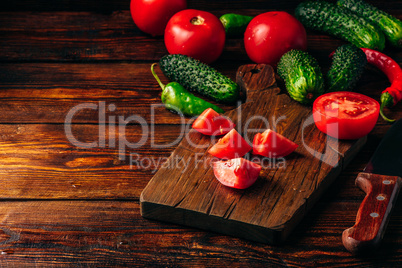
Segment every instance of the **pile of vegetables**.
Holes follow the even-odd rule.
[[[370,107],[388,122],[395,121],[384,116],[384,107],[391,107],[402,99],[402,72],[400,66],[390,58],[380,52],[388,44],[398,48],[402,47],[402,22],[394,17],[361,0],[339,0],[335,3],[324,1],[304,1],[295,8],[295,15],[280,11],[270,11],[253,17],[239,14],[224,14],[219,18],[207,11],[188,9],[186,0],[131,0],[131,13],[134,21],[140,30],[154,36],[164,36],[164,42],[169,55],[164,56],[159,62],[159,66],[165,76],[174,82],[163,85],[156,74],[152,64],[152,73],[163,90],[162,101],[169,110],[188,116],[198,116],[209,107],[218,113],[224,113],[220,107],[189,92],[194,92],[219,104],[236,104],[242,97],[238,85],[209,65],[219,58],[224,48],[226,37],[243,36],[245,51],[252,62],[268,64],[277,68],[278,76],[283,79],[290,97],[304,105],[312,105],[317,108],[316,100],[323,95],[332,100],[337,98],[335,93],[341,91],[349,92],[354,90],[368,63],[376,66],[388,76],[391,86],[382,92],[380,109],[376,110],[377,105]],[[342,39],[349,43],[339,47],[333,52],[330,67],[327,73],[322,72],[318,61],[307,52],[307,35],[304,27]],[[340,107],[345,103],[363,111],[359,116],[364,118],[366,106],[362,102],[363,96],[342,94],[353,101],[337,101],[336,105]],[[350,112],[350,107],[343,110],[352,121],[354,112]],[[332,101],[328,100],[323,105],[323,109]],[[338,115],[339,119],[344,116]]]
[[[342,39],[362,49],[366,55],[366,59],[364,60],[361,52],[357,50],[344,55],[339,54],[339,60],[334,54],[334,61],[327,79],[329,91],[342,90],[352,90],[360,77],[365,65],[365,61],[376,66],[388,76],[392,85],[383,92],[381,96],[381,105],[379,111],[384,120],[391,122],[396,121],[386,117],[383,111],[384,107],[391,107],[401,100],[402,96],[402,84],[399,65],[389,57],[379,51],[383,50],[387,42],[391,45],[397,48],[402,48],[402,22],[396,18],[361,0],[338,0],[336,4],[323,1],[305,1],[298,5],[295,11],[295,16],[299,20],[308,28],[328,34]],[[335,70],[339,70],[339,64],[345,61],[349,61],[349,66],[342,67],[341,75]],[[352,76],[358,78],[352,81]],[[336,80],[338,85],[333,85]],[[333,76],[339,76],[335,80]],[[321,89],[311,89],[312,91]]]
[[[213,136],[225,135],[207,151],[213,156],[222,159],[213,163],[215,177],[223,184],[230,187],[242,189],[250,187],[257,179],[261,170],[261,166],[242,157],[249,153],[270,158],[285,157],[297,149],[298,145],[285,137],[269,129],[255,135],[252,146],[234,129],[235,125],[230,119],[222,115],[224,111],[216,105],[191,93],[194,92],[217,103],[234,105],[242,98],[239,85],[210,66],[222,54],[227,37],[244,36],[245,51],[252,62],[267,64],[275,67],[280,78],[284,80],[286,88],[290,97],[303,105],[312,105],[313,115],[317,128],[328,135],[340,139],[357,139],[368,134],[374,127],[380,114],[388,122],[395,121],[386,117],[383,111],[384,107],[391,107],[402,99],[402,70],[394,60],[380,52],[389,44],[397,48],[402,48],[402,22],[394,17],[361,0],[339,0],[335,3],[324,1],[304,1],[296,7],[294,16],[284,11],[270,11],[254,17],[237,14],[224,14],[219,18],[207,11],[188,9],[186,0],[131,0],[130,8],[133,20],[140,30],[153,36],[163,36],[165,45],[169,54],[160,59],[159,67],[163,73],[171,82],[166,85],[161,82],[154,69],[157,63],[152,64],[151,72],[162,89],[161,99],[167,109],[177,113],[197,118],[191,127],[204,135]],[[331,55],[331,63],[328,72],[323,74],[319,62],[307,52],[307,35],[304,27],[342,39],[348,43],[337,48]],[[375,100],[359,93],[353,92],[368,63],[374,65],[386,74],[392,85],[381,93],[381,105]]]

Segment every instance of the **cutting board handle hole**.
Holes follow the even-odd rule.
[[[253,70],[252,68],[250,72],[253,74],[256,74],[260,72],[261,70],[262,69],[253,68]]]

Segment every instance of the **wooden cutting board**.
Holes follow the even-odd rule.
[[[277,244],[283,242],[298,223],[361,148],[367,140],[341,141],[328,137],[315,127],[311,114],[311,107],[301,105],[293,100],[277,86],[273,69],[268,65],[244,65],[239,67],[236,78],[237,82],[247,94],[247,101],[235,109],[225,113],[236,125],[236,130],[251,143],[256,132],[262,132],[269,127],[300,145],[296,151],[287,157],[277,160],[249,155],[244,156],[250,160],[259,161],[263,168],[256,183],[246,190],[233,189],[222,185],[215,179],[211,165],[215,159],[206,152],[217,140],[192,130],[185,136],[166,162],[153,177],[140,196],[141,212],[143,217],[199,228],[269,244]]]

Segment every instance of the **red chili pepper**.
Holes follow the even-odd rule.
[[[394,122],[395,120],[386,117],[383,112],[383,107],[392,107],[402,99],[402,70],[398,63],[388,56],[378,51],[366,48],[362,48],[362,49],[366,55],[368,63],[372,64],[381,70],[388,78],[391,84],[391,85],[382,92],[381,97],[381,104],[380,113],[384,120],[388,122]]]

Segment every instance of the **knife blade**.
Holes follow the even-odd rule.
[[[366,195],[358,210],[355,225],[345,230],[342,235],[342,240],[345,247],[348,251],[358,254],[372,251],[378,247],[382,239],[391,214],[392,209],[395,204],[402,182],[402,118],[391,126],[380,143],[363,172],[359,173],[355,181],[356,185],[364,191]]]

